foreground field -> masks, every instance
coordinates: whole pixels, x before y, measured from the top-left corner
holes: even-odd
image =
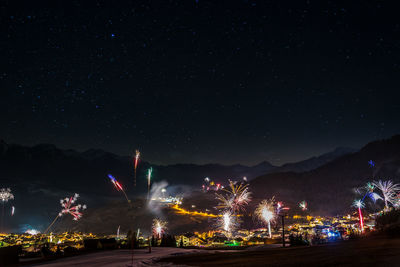
[[[203,266],[287,266],[398,266],[400,259],[400,239],[391,239],[383,237],[374,237],[370,238],[310,247],[280,248],[262,250],[227,253],[210,253],[186,255],[164,258],[159,261],[161,263],[170,263],[174,265]]]
[[[347,241],[316,246],[309,247],[277,248],[272,246],[264,247],[250,247],[245,250],[232,251],[220,250],[185,249],[175,248],[163,248],[157,247],[153,249],[150,255],[146,249],[134,250],[134,266],[253,266],[375,266],[397,266],[400,261],[400,238],[371,237],[359,240]],[[105,266],[114,267],[125,266],[123,267],[132,266],[131,250],[113,250],[94,253],[35,264],[27,265],[31,266],[56,267],[71,266],[100,267]]]

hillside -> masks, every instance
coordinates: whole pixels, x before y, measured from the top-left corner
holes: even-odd
[[[280,173],[273,173],[261,176],[250,182],[255,195],[269,197],[274,195],[278,198],[290,203],[292,206],[302,200],[306,200],[309,204],[310,211],[320,214],[328,214],[332,215],[349,211],[352,202],[356,196],[353,191],[354,188],[364,185],[367,182],[376,179],[391,179],[396,181],[400,181],[400,135],[396,135],[389,139],[372,142],[363,147],[360,151],[342,156],[316,169],[307,172],[299,173],[290,172]],[[376,164],[376,168],[371,168],[368,164],[368,160],[373,160]]]

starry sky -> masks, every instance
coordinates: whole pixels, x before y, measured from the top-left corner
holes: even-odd
[[[191,163],[256,164],[265,160],[277,165],[303,159],[343,146],[358,148],[370,141],[399,133],[400,28],[396,6],[388,1],[273,1],[174,0],[136,1],[51,1],[46,7],[29,1],[16,7],[14,1],[2,1],[0,5],[0,50],[1,54],[0,73],[0,138],[7,142],[28,145],[51,143],[63,148],[82,150],[97,148],[128,156],[136,148],[140,149],[145,160],[158,164]]]

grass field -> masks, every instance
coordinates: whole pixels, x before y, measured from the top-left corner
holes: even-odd
[[[230,252],[221,253],[217,252],[212,254],[209,253],[186,255],[164,258],[159,261],[161,263],[171,263],[175,265],[204,266],[392,266],[390,267],[400,266],[400,238],[389,238],[381,236],[376,236],[357,240],[353,240],[309,247],[275,248],[256,251]]]

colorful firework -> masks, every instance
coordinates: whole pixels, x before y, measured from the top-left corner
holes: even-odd
[[[364,231],[364,227],[363,216],[361,210],[361,208],[364,208],[365,206],[362,200],[356,200],[353,202],[353,206],[357,208],[358,208],[359,217],[360,225],[360,229],[362,233]]]
[[[140,156],[140,151],[138,150],[135,151],[134,164],[134,185],[136,188],[136,178],[137,168]]]
[[[87,208],[86,205],[80,205],[82,204],[75,205],[76,202],[79,196],[79,194],[75,193],[74,196],[68,198],[68,197],[65,198],[60,200],[60,202],[62,209],[53,221],[44,232],[45,233],[47,232],[56,221],[57,219],[65,214],[69,214],[74,218],[72,219],[76,221],[78,220],[82,217],[83,213],[81,211],[85,210]]]
[[[0,199],[3,203],[4,205],[4,203],[14,199],[14,195],[12,193],[10,188],[2,188],[0,191]]]
[[[306,211],[308,209],[308,205],[306,201],[305,200],[299,203],[299,207],[304,211]]]
[[[79,211],[84,210],[87,208],[86,205],[80,205],[82,204],[74,205],[77,200],[77,199],[79,196],[79,194],[75,193],[73,197],[62,199],[60,201],[62,208],[61,212],[57,215],[60,217],[65,214],[71,214],[69,215],[73,216],[73,220],[79,220],[82,216],[83,214]]]
[[[357,194],[363,195],[363,198],[360,200],[364,202],[367,199],[365,198],[369,198],[374,202],[375,202],[379,199],[382,199],[378,194],[374,192],[375,188],[375,186],[373,183],[369,182],[366,185],[360,188],[356,188],[355,190]]]
[[[276,202],[276,214],[280,214],[283,210],[287,210],[291,209],[289,207],[285,207],[283,203],[284,202]]]
[[[152,174],[152,168],[149,168],[147,174],[147,178],[148,190],[147,199],[149,199],[150,195],[151,178]]]
[[[114,186],[117,190],[118,191],[124,192],[123,193],[127,201],[130,202],[130,200],[128,198],[126,193],[125,192],[125,191],[122,186],[116,179],[113,175],[109,174],[108,173],[108,178],[110,179]]]
[[[370,168],[374,168],[375,166],[375,162],[371,160],[369,160],[368,163],[370,167]]]
[[[385,204],[385,210],[389,210],[389,204],[394,205],[396,202],[398,193],[400,192],[400,185],[398,184],[394,184],[391,180],[385,181],[378,180],[380,181],[375,181],[374,180],[373,185],[381,191],[382,195],[382,196],[377,195],[382,199],[384,200]]]
[[[217,208],[222,209],[229,209],[234,213],[244,209],[245,205],[247,205],[251,200],[251,193],[248,188],[248,184],[242,184],[244,183],[236,184],[235,182],[229,181],[229,188],[227,189],[223,188],[222,190],[226,192],[228,194],[222,195],[224,194],[216,194],[216,197],[219,201]]]
[[[166,229],[167,222],[163,221],[159,219],[154,219],[153,222],[152,228],[153,232],[153,236],[154,234],[157,238],[161,238],[162,234],[164,234],[164,233]]]
[[[255,211],[255,215],[257,219],[268,226],[269,237],[271,238],[272,237],[271,228],[271,222],[274,222],[276,217],[274,206],[275,206],[275,201],[274,197],[269,200],[264,200],[260,203],[258,205]]]

